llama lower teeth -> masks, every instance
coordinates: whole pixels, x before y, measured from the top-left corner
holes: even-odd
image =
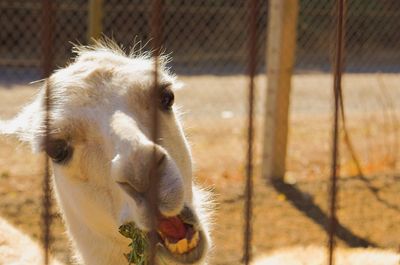
[[[173,253],[176,253],[177,251],[177,244],[171,243],[167,240],[169,239],[165,239],[165,244],[169,250]]]
[[[177,247],[179,255],[180,254],[182,254],[188,251],[188,242],[186,238],[183,239],[177,242]]]
[[[198,245],[199,239],[199,233],[197,230],[194,235],[192,237],[190,241],[189,241],[185,238],[180,240],[176,243],[172,243],[167,240],[169,239],[165,239],[164,242],[169,251],[170,251],[175,254],[183,254],[193,249]]]

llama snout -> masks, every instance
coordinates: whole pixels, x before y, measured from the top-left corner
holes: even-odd
[[[176,164],[173,160],[161,146],[157,146],[151,148],[152,152],[145,152],[141,154],[147,153],[147,157],[142,157],[138,161],[137,155],[125,156],[120,154],[116,155],[112,162],[112,173],[114,180],[118,185],[130,198],[134,200],[136,207],[142,207],[148,204],[147,198],[152,195],[148,194],[154,190],[151,185],[158,185],[158,210],[165,216],[172,216],[176,215],[183,209],[184,201],[184,185],[182,176]]]
[[[184,185],[182,176],[177,166],[173,160],[170,156],[166,156],[163,162],[162,168],[159,174],[160,181],[159,182],[159,209],[161,213],[165,216],[173,216],[179,214],[183,208],[184,204]]]

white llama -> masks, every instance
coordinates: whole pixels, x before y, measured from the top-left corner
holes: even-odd
[[[77,56],[73,63],[57,71],[46,81],[51,90],[50,139],[48,145],[44,144],[45,84],[32,103],[27,106],[13,120],[0,122],[0,134],[18,137],[21,141],[28,142],[35,152],[45,151],[52,160],[54,191],[70,236],[77,251],[80,263],[91,265],[128,264],[124,254],[130,251],[129,245],[130,241],[119,234],[118,229],[123,223],[132,222],[146,232],[150,227],[150,216],[146,195],[150,188],[149,177],[154,150],[156,150],[157,167],[160,177],[158,218],[163,219],[167,229],[159,229],[158,259],[169,264],[204,264],[211,245],[205,207],[206,201],[205,194],[193,184],[191,154],[175,110],[173,90],[178,86],[175,77],[168,73],[163,62],[159,74],[159,84],[153,92],[154,61],[146,55],[127,55],[113,43],[100,43],[92,47],[76,48]],[[155,103],[159,116],[159,145],[151,141],[152,111]],[[177,221],[183,232],[172,228]],[[175,223],[164,221],[173,219]]]

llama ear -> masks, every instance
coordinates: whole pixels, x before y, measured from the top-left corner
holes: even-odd
[[[41,149],[41,139],[43,135],[43,99],[44,92],[42,88],[35,100],[28,105],[24,107],[20,113],[10,120],[4,121],[0,120],[0,135],[10,136],[18,139],[22,142],[30,144],[33,152],[39,152]]]

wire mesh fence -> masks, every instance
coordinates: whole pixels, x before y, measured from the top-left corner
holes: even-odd
[[[176,92],[177,101],[187,113],[182,117],[189,138],[192,143],[198,181],[206,186],[213,185],[221,205],[216,217],[217,231],[214,236],[217,254],[211,264],[239,264],[241,256],[242,198],[246,148],[246,99],[247,21],[246,1],[197,1],[177,0],[164,3],[163,47],[172,60],[169,65],[186,87]],[[370,246],[394,249],[398,247],[400,203],[396,195],[400,190],[398,182],[399,162],[399,136],[400,68],[400,3],[396,0],[375,1],[348,0],[346,16],[345,58],[346,70],[343,85],[347,132],[350,136],[351,150],[342,128],[338,213],[340,223],[337,237],[339,246],[363,247]],[[268,1],[260,1],[257,22],[259,60],[256,101],[255,170],[257,174],[254,203],[254,256],[269,250],[295,245],[325,245],[328,222],[328,183],[331,145],[332,53],[334,38],[334,0],[300,0],[297,34],[295,72],[292,79],[286,182],[276,186],[264,185],[266,181],[259,177],[262,163],[262,127],[267,79],[265,75],[268,59],[265,55],[269,13]],[[12,89],[0,91],[2,119],[10,117],[33,95],[34,89],[20,85],[40,78],[41,71],[41,3],[33,0],[0,0],[0,85]],[[4,216],[34,238],[39,238],[39,221],[34,209],[39,209],[38,193],[32,186],[39,187],[38,177],[41,170],[36,159],[27,155],[28,150],[20,147],[15,151],[16,142],[0,139],[0,195],[2,199],[0,216]],[[151,50],[149,18],[150,6],[147,1],[125,1],[104,0],[102,25],[103,33],[128,49],[134,46],[138,49]],[[55,5],[55,68],[63,67],[71,59],[73,43],[87,44],[88,0],[56,0]],[[63,228],[59,215],[54,230],[55,243],[52,251],[64,262],[71,263],[72,255],[62,234]],[[23,184],[27,178],[33,182],[29,185]]]
[[[246,48],[246,14],[245,1],[225,1],[166,1],[165,6],[164,34],[163,39],[165,51],[174,58],[171,63],[179,74],[224,74],[241,73],[245,72]],[[367,3],[359,1],[349,1],[347,15],[347,33],[346,42],[347,46],[348,70],[354,72],[365,71],[366,66],[371,71],[397,72],[399,56],[398,9],[399,2],[393,1],[371,1]],[[40,65],[40,3],[32,0],[22,1],[3,0],[0,4],[2,15],[2,22],[0,64],[2,68],[2,80],[6,80],[19,72],[36,74]],[[332,31],[333,1],[324,1],[302,0],[300,4],[300,10],[298,24],[297,58],[296,70],[301,71],[308,70],[329,71],[331,63]],[[104,1],[102,26],[104,35],[111,37],[126,47],[132,47],[140,40],[144,46],[149,40],[149,26],[148,22],[149,4],[142,1],[109,1]],[[72,43],[87,43],[88,4],[86,0],[72,1],[55,1],[56,33],[55,44],[56,50],[56,65],[61,66],[71,57]],[[260,58],[264,58],[266,38],[268,3],[264,1],[259,3],[258,34]],[[261,64],[265,65],[265,60],[261,59]]]

